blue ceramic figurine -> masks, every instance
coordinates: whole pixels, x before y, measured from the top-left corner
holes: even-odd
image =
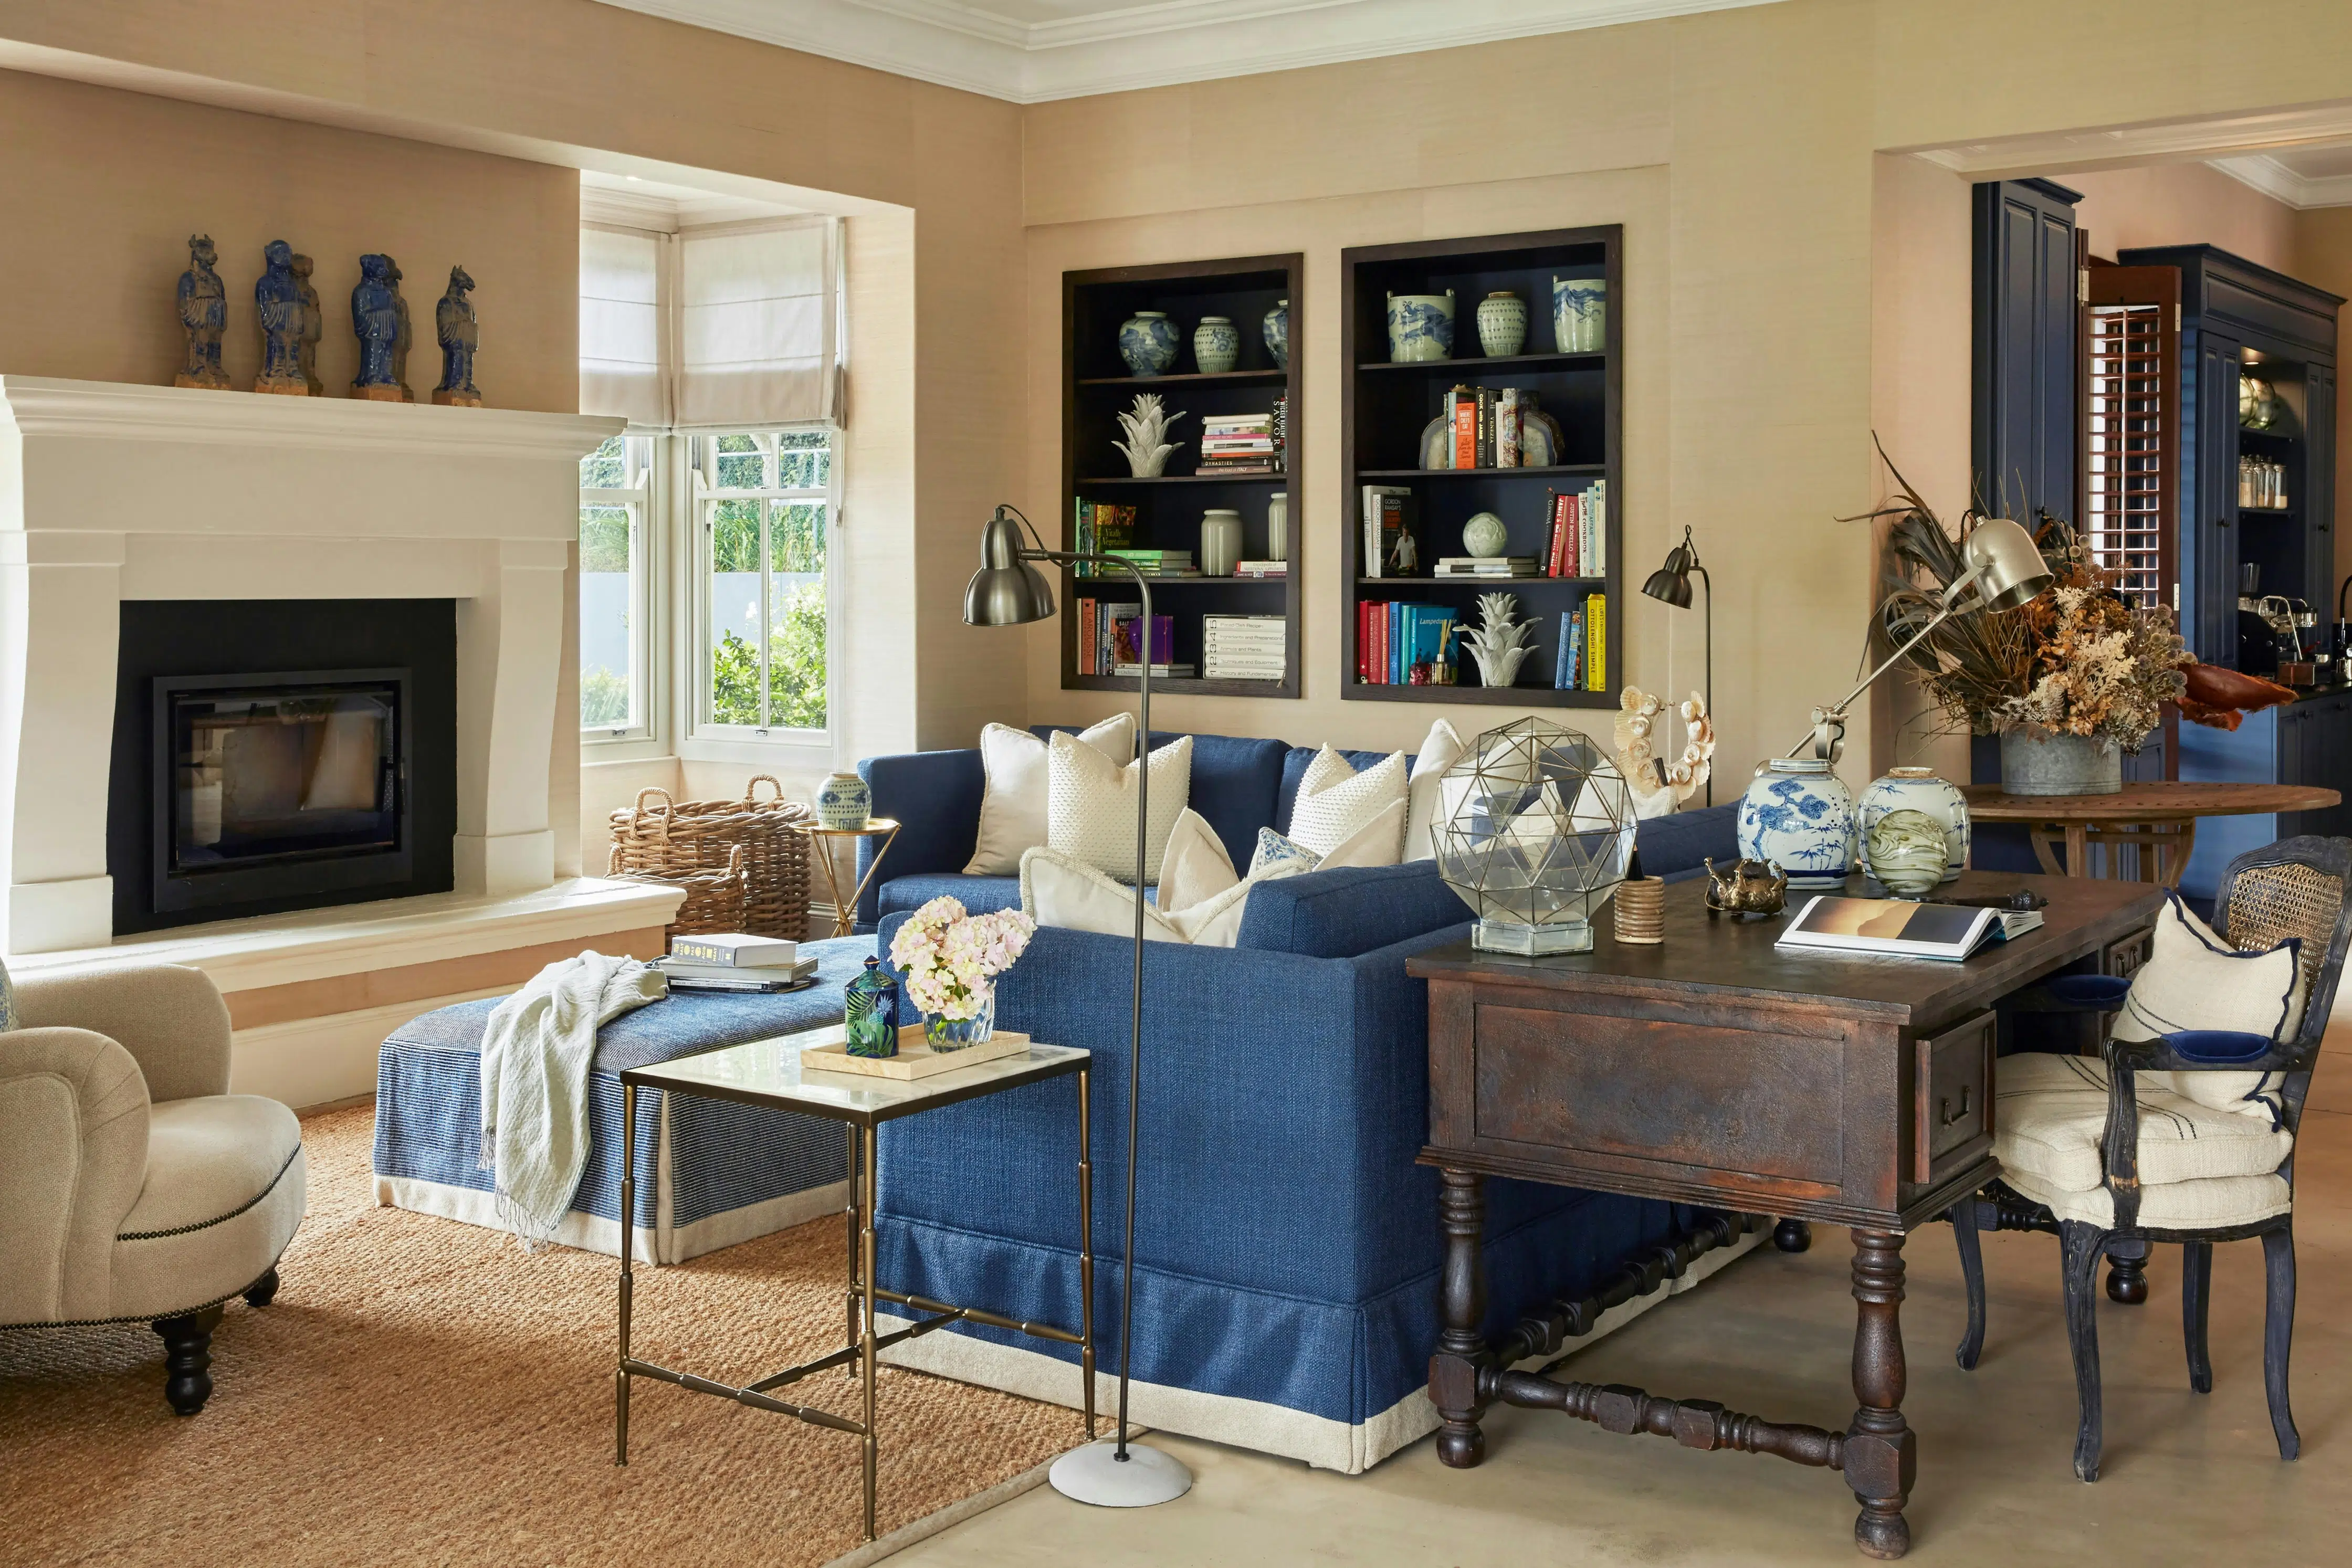
[[[174,376],[174,386],[227,391],[230,384],[220,364],[226,319],[226,288],[215,267],[217,257],[214,242],[205,235],[189,237],[190,267],[180,277],[177,289],[179,317],[187,338],[183,369]]]
[[[414,402],[414,395],[406,379],[407,361],[413,339],[410,312],[400,288],[404,275],[395,259],[386,256],[389,266],[389,282],[392,288],[396,321],[392,366],[394,382],[403,402]]]
[[[273,240],[265,246],[266,271],[255,285],[255,298],[262,342],[262,361],[253,389],[256,392],[299,396],[310,396],[310,389],[301,371],[302,340],[307,320],[301,281],[293,271],[294,254],[287,241]]]
[[[316,350],[323,332],[323,311],[317,290],[310,281],[314,268],[313,259],[298,252],[291,257],[291,269],[298,282],[303,304],[304,314],[299,351],[300,371],[310,396],[322,396],[325,389],[316,374]]]
[[[473,380],[474,359],[478,346],[478,325],[475,308],[466,296],[477,286],[461,266],[452,266],[447,290],[436,306],[436,332],[444,361],[442,381],[430,396],[435,404],[476,407],[481,406],[481,395]]]
[[[362,278],[352,293],[351,307],[353,328],[360,348],[359,371],[352,387],[354,397],[373,401],[403,402],[394,366],[399,327],[399,303],[394,282],[395,268],[389,256],[370,253],[360,257]]]

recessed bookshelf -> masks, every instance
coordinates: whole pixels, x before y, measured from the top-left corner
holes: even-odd
[[[1341,695],[1347,699],[1512,705],[1523,707],[1614,707],[1622,681],[1622,226],[1604,226],[1347,249],[1342,256],[1342,455],[1344,507]],[[1475,617],[1479,594],[1512,593],[1521,617],[1536,624],[1535,642],[1514,686],[1482,687],[1475,661],[1455,643],[1453,685],[1388,684],[1363,678],[1364,606],[1393,602],[1434,608],[1465,623]],[[1531,400],[1560,427],[1556,462],[1538,466],[1423,467],[1424,431],[1452,412],[1454,389],[1506,391]],[[1440,558],[1466,556],[1464,526],[1481,511],[1499,517],[1507,532],[1504,554],[1548,562],[1556,495],[1586,496],[1597,483],[1606,501],[1601,508],[1599,575],[1486,577],[1430,575]],[[1391,363],[1386,321],[1390,294],[1454,294],[1454,359]],[[1404,490],[1413,520],[1417,575],[1369,575],[1363,517],[1367,485]],[[1554,277],[1601,280],[1607,294],[1601,350],[1557,352],[1552,305]],[[1603,632],[1591,651],[1599,664],[1598,689],[1556,687],[1565,615],[1588,614],[1597,597]],[[1524,352],[1482,357],[1476,309],[1490,294],[1509,290],[1528,308]]]
[[[1304,517],[1297,481],[1304,256],[1295,254],[1065,273],[1062,548],[1078,549],[1082,507],[1133,507],[1132,543],[1138,549],[1189,551],[1200,564],[1202,513],[1226,507],[1242,515],[1244,560],[1270,559],[1269,519],[1276,497],[1287,497],[1279,553],[1290,570],[1282,577],[1149,575],[1155,615],[1170,619],[1171,661],[1204,672],[1198,676],[1154,677],[1154,693],[1297,697],[1301,695],[1301,590],[1298,574]],[[1135,677],[1087,672],[1082,629],[1113,607],[1139,602],[1132,577],[1078,575],[1065,570],[1061,600],[1063,689],[1134,691]],[[1198,473],[1204,419],[1271,413],[1278,399],[1286,400],[1287,444],[1282,472],[1270,475]],[[1285,674],[1280,679],[1206,679],[1203,620],[1222,615],[1281,619]],[[1117,418],[1141,393],[1155,393],[1178,419],[1167,438],[1180,444],[1160,476],[1129,476]],[[1169,373],[1136,376],[1118,353],[1119,325],[1139,310],[1160,310],[1179,329],[1178,358]],[[1240,357],[1233,371],[1200,372],[1192,349],[1195,327],[1209,314],[1229,319],[1240,337]],[[1276,365],[1264,338],[1264,318],[1282,300],[1289,301],[1290,368]]]

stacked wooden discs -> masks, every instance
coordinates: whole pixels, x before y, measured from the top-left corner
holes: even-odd
[[[1619,884],[1614,894],[1615,937],[1621,944],[1656,945],[1664,942],[1664,882],[1657,877],[1630,879]]]

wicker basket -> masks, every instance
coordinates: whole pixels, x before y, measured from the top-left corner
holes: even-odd
[[[744,933],[748,894],[744,852],[740,845],[730,847],[728,863],[719,868],[664,873],[627,872],[621,868],[622,848],[614,844],[609,874],[616,878],[685,889],[687,896],[666,930],[666,936]]]
[[[810,894],[809,840],[805,829],[814,824],[814,814],[807,805],[784,800],[781,783],[770,775],[753,777],[741,801],[676,801],[659,788],[641,790],[634,806],[612,813],[612,874],[646,876],[674,882],[686,873],[724,870],[732,851],[740,850],[748,894],[740,925],[724,929],[798,941],[805,938]],[[757,786],[764,781],[775,790],[774,799],[758,800]]]

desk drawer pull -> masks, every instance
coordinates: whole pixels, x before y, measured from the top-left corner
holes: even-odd
[[[1957,1111],[1949,1098],[1939,1099],[1939,1121],[1941,1125],[1948,1127],[1969,1115],[1971,1093],[1970,1086],[1963,1085],[1959,1092]]]

